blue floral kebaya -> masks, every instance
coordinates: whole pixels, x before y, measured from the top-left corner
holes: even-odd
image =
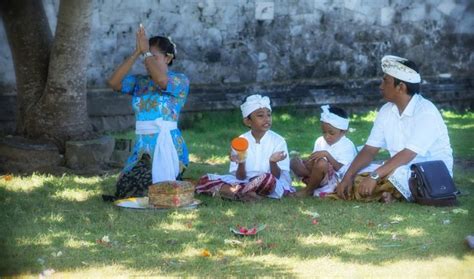
[[[180,111],[184,105],[189,92],[189,80],[185,74],[168,71],[168,82],[166,90],[161,90],[150,77],[145,75],[127,75],[122,82],[122,93],[132,95],[132,107],[137,121],[148,121],[160,118],[166,121],[178,122]],[[131,155],[128,159],[122,172],[125,173],[131,170],[138,162],[142,157],[143,154],[149,154],[152,162],[157,138],[159,133],[154,134],[137,134],[134,146]],[[177,151],[180,163],[180,174],[184,171],[189,162],[187,147],[179,129],[175,129],[171,131],[172,140]]]

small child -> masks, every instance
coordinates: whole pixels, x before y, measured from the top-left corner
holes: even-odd
[[[345,135],[349,125],[349,121],[347,113],[341,108],[325,105],[321,107],[322,111],[321,116],[321,128],[323,135],[318,138],[315,142],[313,152],[307,159],[303,160],[298,157],[291,159],[290,167],[294,174],[302,178],[307,187],[296,195],[300,197],[307,196],[313,196],[323,197],[327,194],[333,193],[337,185],[339,179],[343,177],[348,166],[357,154],[354,144]]]
[[[235,200],[249,201],[258,200],[263,196],[267,196],[273,198],[281,198],[284,193],[295,192],[295,189],[291,185],[291,180],[287,147],[285,139],[276,133],[270,130],[272,123],[271,107],[269,98],[258,95],[252,95],[247,97],[241,107],[244,124],[251,129],[239,137],[245,138],[249,143],[246,158],[241,158],[235,154],[231,153],[230,158],[231,161],[228,175],[221,175],[209,174],[202,177],[196,187],[196,193],[205,193]]]

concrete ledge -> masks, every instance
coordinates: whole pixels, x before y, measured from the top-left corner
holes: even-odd
[[[104,136],[97,139],[92,140],[80,141],[70,141],[66,142],[65,154],[66,164],[67,167],[73,169],[78,169],[82,170],[87,169],[101,169],[108,164],[114,149],[114,138],[108,136]]]
[[[35,141],[20,137],[6,137],[0,140],[0,172],[29,172],[33,170],[44,169],[55,167],[62,165],[64,160],[57,147],[52,143],[45,141],[43,142]]]

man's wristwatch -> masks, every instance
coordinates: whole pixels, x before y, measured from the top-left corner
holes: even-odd
[[[148,56],[149,57],[155,56],[149,51],[146,52],[142,54],[142,58],[145,60]]]
[[[374,171],[370,173],[369,177],[374,180],[378,181],[380,177],[380,175],[375,171]]]

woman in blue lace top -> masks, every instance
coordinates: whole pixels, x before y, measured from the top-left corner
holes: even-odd
[[[176,46],[169,38],[158,36],[147,39],[144,29],[141,25],[136,35],[136,48],[133,54],[120,65],[108,80],[109,85],[116,91],[132,96],[132,105],[136,119],[136,138],[132,152],[119,176],[115,196],[119,198],[147,196],[148,185],[159,182],[179,179],[189,162],[187,148],[177,124],[180,112],[185,103],[189,90],[189,80],[186,75],[168,70],[176,56]],[[138,57],[142,56],[144,65],[147,71],[147,75],[129,75],[128,73]]]

